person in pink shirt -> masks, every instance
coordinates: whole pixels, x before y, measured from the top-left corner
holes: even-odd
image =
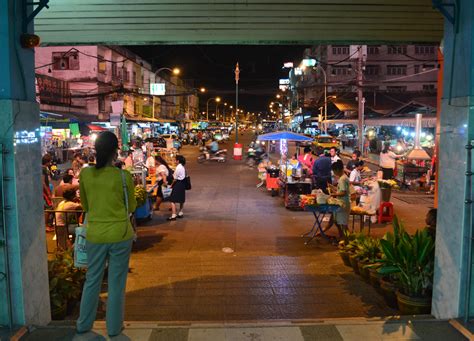
[[[307,147],[304,147],[304,154],[299,156],[298,160],[301,164],[305,173],[309,175],[312,175],[312,169],[314,161],[314,160],[313,156],[311,152],[311,148],[309,146],[305,146]]]

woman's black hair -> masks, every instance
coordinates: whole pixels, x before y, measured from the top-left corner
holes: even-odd
[[[186,164],[186,160],[184,156],[180,155],[177,155],[176,158],[177,161],[184,166]]]
[[[160,155],[156,155],[155,158],[156,161],[162,165],[163,165],[167,168],[169,169],[170,168],[168,164]]]
[[[76,192],[77,190],[73,188],[68,188],[70,189],[66,189],[63,193],[63,198],[68,201],[73,201],[76,197]]]
[[[304,149],[304,153],[306,154],[311,152],[311,147],[307,146],[305,146]]]
[[[100,134],[97,138],[95,142],[96,158],[96,163],[95,168],[98,169],[104,168],[109,162],[113,160],[116,155],[118,148],[118,140],[115,134],[109,131],[105,131]]]
[[[337,160],[337,161],[333,163],[331,167],[332,171],[336,172],[340,172],[343,171],[344,167],[342,160]]]
[[[388,153],[390,146],[390,142],[384,142],[384,147],[382,151],[383,154]]]

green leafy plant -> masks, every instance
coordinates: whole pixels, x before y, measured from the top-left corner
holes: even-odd
[[[400,291],[406,295],[413,297],[426,297],[431,294],[434,268],[434,240],[426,230],[417,231],[412,237],[405,231],[401,222],[395,217],[393,224],[395,234],[388,234],[384,240],[383,238],[380,242],[383,255],[382,259],[379,261],[382,265],[379,270],[380,274],[394,276]]]
[[[147,199],[147,193],[145,188],[141,185],[136,185],[135,188],[134,193],[135,191],[135,196],[137,203],[137,207],[144,205]]]
[[[365,263],[375,263],[381,256],[380,241],[374,238],[368,237],[369,238],[362,239],[358,245],[358,249],[356,251],[356,255],[358,256],[359,260]]]
[[[50,294],[50,301],[52,310],[58,309],[64,306],[68,300],[77,300],[80,298],[82,291],[82,287],[85,280],[85,270],[79,269],[74,267],[74,262],[72,250],[68,250],[64,251],[60,251],[56,252],[53,259],[48,261],[49,288]]]

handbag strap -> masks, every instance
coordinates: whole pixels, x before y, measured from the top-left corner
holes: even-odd
[[[129,211],[129,205],[128,190],[125,175],[125,171],[123,170],[121,170],[122,185],[124,196],[125,205],[126,211],[126,227],[125,231],[124,236],[126,235],[128,229]]]

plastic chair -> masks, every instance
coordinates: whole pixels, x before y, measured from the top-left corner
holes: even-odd
[[[394,214],[393,203],[391,202],[382,202],[380,205],[379,209],[378,222],[379,224],[385,222],[392,222]]]

